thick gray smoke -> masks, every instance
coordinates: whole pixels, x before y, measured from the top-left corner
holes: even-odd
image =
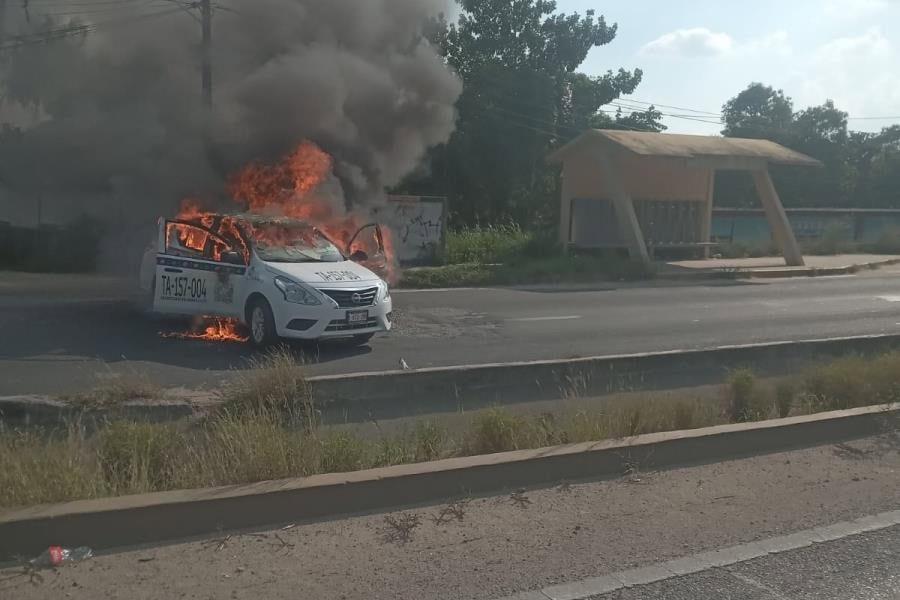
[[[0,185],[15,191],[12,202],[32,202],[36,194],[111,194],[120,216],[136,221],[171,212],[183,196],[221,197],[225,175],[248,161],[276,159],[307,138],[335,156],[337,174],[349,199],[356,203],[370,201],[418,166],[428,148],[446,140],[454,128],[454,106],[462,85],[420,33],[424,22],[446,9],[446,0],[218,0],[213,22],[214,108],[211,115],[203,108],[200,91],[200,26],[186,11],[170,2],[123,0],[115,12],[105,3],[77,18],[93,29],[85,35],[4,51],[3,90],[8,104],[29,106],[35,119],[19,133],[4,132],[0,145]],[[29,24],[15,5],[8,7],[6,47],[18,39],[9,34],[47,29],[36,6],[66,8],[66,3],[32,5]]]

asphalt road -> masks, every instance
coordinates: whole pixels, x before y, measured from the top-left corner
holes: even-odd
[[[305,350],[312,373],[322,374],[397,369],[401,357],[413,368],[432,366],[560,358],[880,333],[900,331],[900,269],[888,269],[847,277],[788,280],[764,283],[738,282],[703,285],[600,286],[589,290],[546,289],[542,290],[481,289],[395,292],[396,330],[376,338],[369,347],[355,348],[332,344]],[[52,281],[34,277],[20,280],[0,272],[0,395],[24,393],[65,393],[91,386],[97,375],[113,370],[146,374],[167,387],[212,384],[245,365],[252,353],[243,345],[164,339],[158,333],[180,329],[183,324],[150,320],[133,310],[126,285],[111,279],[70,277]]]
[[[900,597],[900,571],[897,567],[900,556],[900,526],[884,530],[858,535],[789,552],[769,556],[723,568],[715,568],[699,573],[626,589],[594,597],[590,600],[686,600],[711,599],[746,600],[894,600]]]

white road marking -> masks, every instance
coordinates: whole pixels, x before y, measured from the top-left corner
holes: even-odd
[[[730,572],[731,576],[759,590],[767,593],[778,600],[789,600],[788,598],[775,589],[749,576],[738,573]]]
[[[888,302],[890,302],[895,303],[900,302],[900,295],[896,296],[880,296],[877,298]]]
[[[575,320],[583,318],[577,315],[573,315],[571,316],[558,316],[536,317],[522,318],[508,319],[509,321],[522,322],[556,321],[571,320]]]
[[[507,597],[501,600],[538,600],[544,597],[551,600],[585,600],[592,597],[601,596],[623,588],[649,584],[680,576],[702,572],[713,568],[726,567],[764,556],[778,554],[848,537],[868,532],[877,531],[900,525],[900,510],[895,510],[832,525],[805,530],[792,534],[710,551],[660,563],[639,569],[634,569],[552,586]],[[757,580],[730,571],[733,576],[756,588],[765,590],[777,598],[784,598],[777,591]]]

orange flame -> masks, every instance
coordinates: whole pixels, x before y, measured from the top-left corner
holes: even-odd
[[[162,338],[186,340],[199,340],[221,342],[246,342],[248,337],[240,333],[241,329],[241,325],[237,319],[212,317],[205,317],[203,318],[207,323],[204,331],[199,333],[191,332],[161,333]]]

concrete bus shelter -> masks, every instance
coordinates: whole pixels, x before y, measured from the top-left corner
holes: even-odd
[[[789,266],[803,266],[804,260],[769,172],[769,165],[822,167],[819,161],[770,141],[764,140],[609,130],[589,130],[550,156],[550,161],[563,163],[559,237],[565,247],[625,247],[633,259],[649,262],[654,250],[672,248],[698,248],[709,254],[715,174],[719,170],[750,171],[775,241]]]

